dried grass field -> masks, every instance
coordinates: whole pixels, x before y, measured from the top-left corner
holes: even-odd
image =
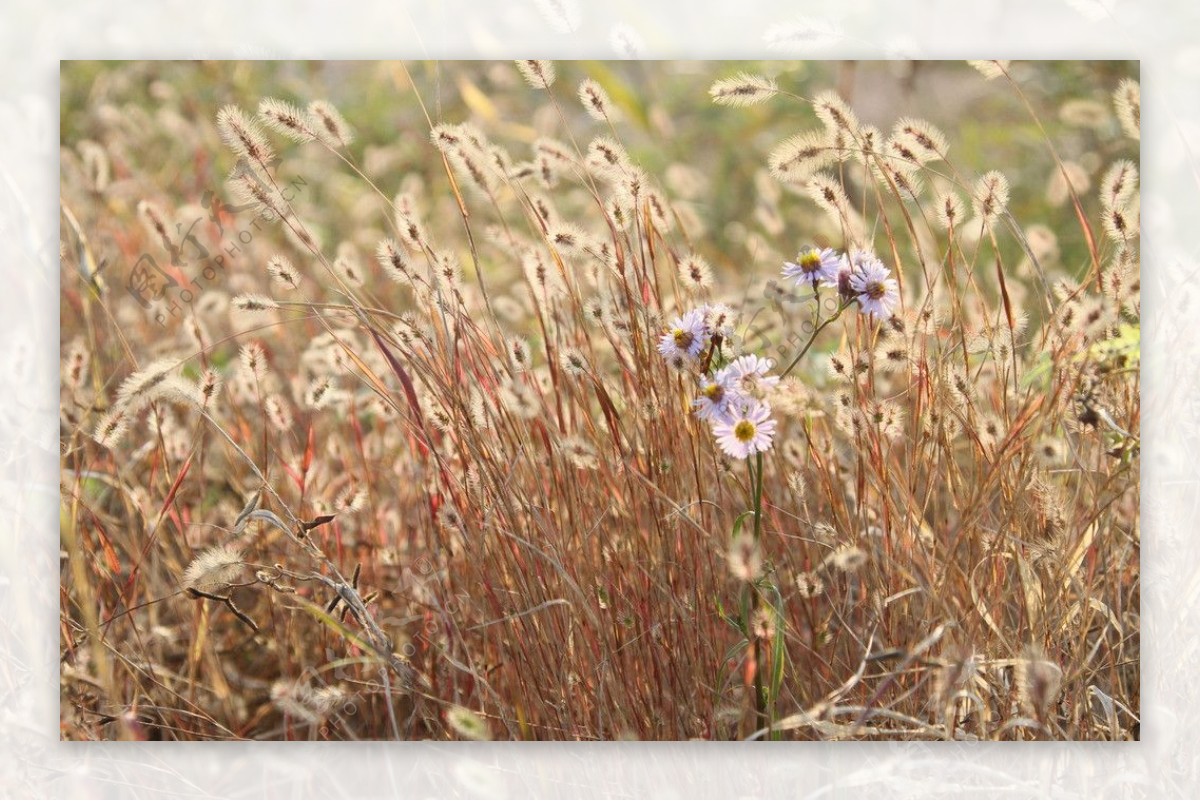
[[[1139,94],[1137,65],[1126,62],[520,62],[63,62],[61,122],[61,735],[63,739],[238,740],[483,739],[1134,740],[1139,734]]]

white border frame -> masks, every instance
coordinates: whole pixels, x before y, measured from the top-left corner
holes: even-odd
[[[613,0],[602,7],[582,0],[420,1],[326,4],[318,0],[211,0],[205,3],[167,2],[21,4],[5,10],[1,36],[0,261],[6,278],[0,297],[0,707],[0,789],[5,795],[65,797],[400,797],[441,795],[503,797],[805,796],[866,797],[1188,797],[1200,791],[1200,757],[1187,732],[1200,715],[1194,662],[1200,601],[1199,538],[1188,524],[1196,519],[1200,404],[1194,404],[1200,332],[1191,277],[1200,274],[1195,226],[1200,175],[1199,10],[1191,0],[930,0],[918,2],[762,0]],[[58,59],[86,58],[308,58],[332,58],[764,58],[1141,58],[1143,99],[1143,343],[1143,742],[1128,744],[720,744],[698,743],[520,744],[77,744],[58,741],[57,450],[58,355],[57,172]]]

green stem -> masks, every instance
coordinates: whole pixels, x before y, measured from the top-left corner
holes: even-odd
[[[781,374],[781,378],[786,377],[796,366],[803,357],[809,350],[815,342],[817,337],[823,329],[838,319],[843,312],[849,307],[850,302],[843,302],[838,308],[834,315],[824,321],[820,322],[814,330],[811,337],[798,354]]]
[[[762,640],[753,633],[753,623],[761,604],[761,594],[756,584],[752,583],[749,588],[752,593],[750,611],[750,618],[747,622],[750,636],[752,637],[755,664],[754,683],[755,727],[762,727],[768,723],[768,700],[763,686],[764,662],[764,652]],[[754,524],[754,542],[760,547],[762,528],[763,460],[763,452],[756,452],[754,464],[750,468],[753,490]]]

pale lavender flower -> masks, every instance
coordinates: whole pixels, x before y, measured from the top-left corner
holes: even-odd
[[[783,277],[793,279],[800,285],[837,287],[838,277],[846,258],[830,248],[820,249],[808,245],[800,251],[796,262],[786,262],[782,271]]]
[[[889,269],[871,253],[859,251],[851,257],[852,268],[849,277],[849,288],[853,292],[862,312],[876,319],[890,319],[899,301],[899,288]]]
[[[751,354],[739,357],[716,373],[715,379],[732,388],[733,392],[742,398],[759,398],[768,390],[779,384],[779,378],[768,374],[774,365],[773,361]]]
[[[726,419],[730,412],[734,403],[740,396],[732,387],[728,376],[719,377],[704,375],[699,380],[699,395],[693,403],[696,415],[700,420],[717,421]]]
[[[707,343],[708,334],[702,311],[695,309],[687,312],[673,321],[667,332],[662,335],[658,349],[660,353],[669,363],[677,364],[680,358],[690,361],[696,359]]]
[[[724,453],[734,459],[744,459],[753,454],[764,452],[771,449],[775,433],[776,423],[771,417],[771,409],[767,404],[760,401],[751,400],[737,405],[728,419],[713,422],[712,427],[713,434]]]

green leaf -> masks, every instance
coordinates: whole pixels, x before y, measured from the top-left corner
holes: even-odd
[[[732,529],[731,539],[736,539],[740,533],[746,518],[755,514],[753,510],[746,510],[735,519]]]
[[[1021,375],[1020,383],[1023,388],[1028,388],[1036,386],[1044,390],[1048,388],[1048,383],[1053,363],[1050,354],[1046,352],[1040,352],[1033,365]]]

